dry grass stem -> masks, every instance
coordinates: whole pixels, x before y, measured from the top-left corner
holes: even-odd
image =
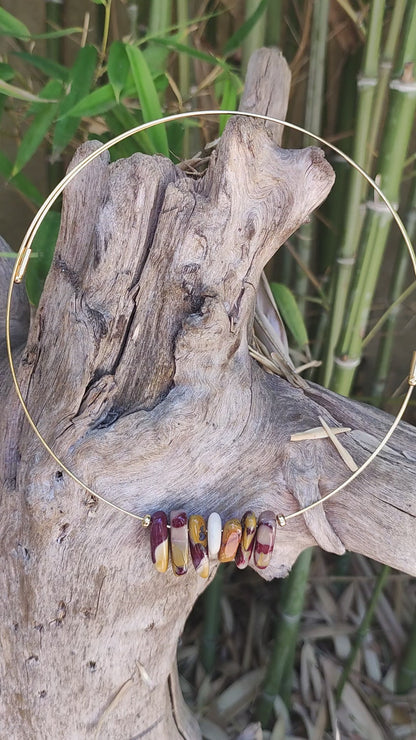
[[[332,429],[328,426],[323,418],[319,416],[320,421],[329,438],[335,447],[341,457],[349,469],[353,472],[359,469],[357,465],[350,454],[336,437]]]
[[[292,434],[290,438],[290,441],[296,442],[315,439],[322,439],[330,437],[328,433],[323,427],[316,427],[305,431]],[[333,435],[350,432],[352,428],[346,427],[329,428]]]

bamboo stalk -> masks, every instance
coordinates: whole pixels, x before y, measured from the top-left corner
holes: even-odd
[[[63,18],[64,0],[45,0],[46,24],[46,31],[54,30],[63,26]],[[60,157],[53,160],[48,156],[47,174],[49,191],[53,190],[57,183],[58,183],[64,175],[62,158]],[[56,38],[46,38],[46,54],[49,59],[59,63],[63,63],[63,44],[64,42],[62,37]],[[52,151],[48,144],[48,152]]]
[[[270,727],[272,719],[273,705],[277,695],[281,694],[283,687],[287,694],[288,674],[293,671],[293,661],[305,596],[306,585],[308,579],[313,549],[309,548],[300,554],[284,584],[272,652],[264,683],[256,705],[256,717],[261,723],[264,728]]]
[[[388,91],[388,85],[390,78],[394,59],[401,31],[407,0],[396,0],[393,6],[392,14],[388,29],[387,37],[382,56],[380,61],[377,87],[375,93],[372,118],[372,126],[370,127],[367,154],[367,158],[364,169],[370,173],[376,147],[378,134],[382,126],[382,117]]]
[[[346,199],[346,209],[343,236],[338,253],[330,292],[333,297],[333,301],[326,345],[324,352],[323,371],[320,382],[329,387],[332,374],[335,348],[339,338],[346,307],[362,220],[360,216],[360,204],[363,192],[363,179],[357,171],[353,170],[350,172],[348,192]],[[377,79],[378,62],[385,5],[384,0],[374,0],[372,5],[361,73],[357,82],[358,93],[357,112],[357,121],[352,152],[353,159],[363,167],[367,160],[367,144],[372,123],[372,108],[375,86]]]
[[[172,4],[173,0],[157,0],[159,1],[149,3],[148,35],[165,37],[168,29],[172,26]],[[159,47],[150,40],[147,45],[149,52],[149,56],[147,60],[151,68],[153,73],[159,72],[163,73],[166,68],[167,59],[169,55],[169,48]],[[158,96],[163,101],[163,92]]]
[[[283,10],[284,0],[272,0],[274,1],[269,3],[266,13],[267,19],[265,31],[265,42],[267,46],[277,46],[281,49],[281,43],[283,20]]]
[[[266,29],[267,13],[263,12],[255,25],[247,35],[242,44],[242,71],[244,75],[246,71],[249,59],[253,52],[257,49],[262,47],[265,43]],[[256,10],[260,3],[260,0],[246,0],[245,5],[245,19],[249,18]]]
[[[406,693],[412,689],[416,684],[416,611],[415,613],[413,623],[403,654],[399,668],[396,681],[396,690],[398,694]]]
[[[366,611],[356,635],[354,643],[352,647],[347,661],[343,669],[338,682],[335,695],[337,704],[341,701],[343,690],[348,679],[355,661],[358,651],[362,645],[365,638],[368,633],[374,614],[378,601],[381,595],[387,579],[390,573],[390,566],[383,566],[379,573],[374,590]]]
[[[363,169],[370,173],[376,147],[378,135],[382,128],[382,117],[388,91],[388,85],[399,38],[407,0],[397,0],[393,7],[388,29],[386,41],[379,65],[378,79],[374,98],[372,118],[367,147],[367,158]],[[334,253],[334,245],[338,245],[340,236],[338,224],[342,224],[342,217],[345,207],[345,180],[350,170],[345,160],[337,156],[330,156],[330,161],[335,170],[337,186],[332,190],[324,206],[324,213],[331,216],[332,231],[325,229],[323,237],[320,241],[320,260],[327,251]],[[354,71],[357,55],[350,57],[346,64],[340,88],[342,92],[338,105],[339,115],[337,126],[337,131],[347,131],[353,128],[355,117],[355,105],[350,102],[355,98],[349,87],[354,78]],[[348,155],[352,152],[347,138],[341,147]],[[331,263],[328,259],[320,267],[321,272]],[[333,248],[328,250],[327,241]]]
[[[62,27],[63,23],[63,0],[45,0],[46,22],[46,30],[48,31],[55,30]],[[63,53],[62,38],[49,38],[46,39],[46,56],[54,61],[61,63],[63,62]]]
[[[191,72],[191,59],[186,53],[180,53],[178,57],[178,74],[179,90],[181,95],[182,101],[188,100],[190,96]],[[177,0],[177,17],[179,28],[181,35],[181,42],[185,45],[189,45],[189,36],[187,32],[187,27],[189,20],[188,10],[189,4],[186,0]],[[183,146],[183,151],[182,155],[184,159],[190,158],[190,131],[187,126],[184,131]]]
[[[139,12],[139,8],[137,0],[128,0],[128,4],[126,9],[129,22],[129,35],[134,42],[137,38],[137,31]]]
[[[410,295],[416,290],[416,281],[413,281],[389,306],[379,319],[377,321],[368,333],[363,340],[362,345],[363,349],[371,342],[387,321],[391,315],[397,312],[401,304],[405,302]],[[408,268],[408,263],[406,260],[406,268]],[[407,251],[405,255],[409,255]]]
[[[337,392],[346,395],[350,392],[356,369],[360,363],[362,351],[362,338],[365,333],[378,276],[383,259],[392,219],[391,214],[379,202],[371,200],[366,203],[366,218],[363,245],[357,265],[351,301],[341,338],[338,345],[331,388]],[[405,24],[406,36],[400,60],[400,77],[391,82],[391,98],[382,150],[380,158],[379,177],[381,186],[388,199],[393,203],[397,203],[399,199],[402,174],[409,142],[413,127],[416,108],[416,85],[413,75],[413,66],[416,61],[416,4],[410,3]]]
[[[349,175],[351,170],[345,159],[330,150],[327,155],[336,176],[336,185],[331,191],[322,208],[324,221],[329,222],[330,227],[320,228],[319,239],[319,253],[317,254],[318,274],[322,274],[332,266],[342,235],[343,218],[345,211]],[[340,83],[340,94],[337,103],[336,131],[340,139],[337,143],[346,154],[352,157],[353,133],[356,118],[355,114],[357,93],[356,79],[358,74],[360,61],[359,55],[355,53],[348,58],[344,66]]]
[[[322,282],[323,288],[328,290],[329,294],[326,298],[327,305],[326,310],[322,311],[314,329],[310,328],[313,338],[312,355],[315,360],[320,360],[322,356],[330,319],[328,307],[333,305],[332,292],[335,286],[329,279],[330,270],[335,261],[337,251],[342,235],[343,216],[345,211],[350,168],[344,158],[329,151],[327,156],[334,170],[336,185],[331,191],[322,208],[323,222],[318,225],[317,241],[319,248],[317,255],[317,274],[323,276]],[[360,60],[356,53],[349,57],[344,67],[340,84],[341,93],[337,105],[337,112],[336,131],[342,135],[341,149],[350,156],[353,139],[352,134],[355,122],[356,94],[356,78],[358,73]],[[323,369],[311,373],[309,377],[313,380],[318,379],[322,374]]]
[[[110,28],[111,6],[112,0],[106,0],[103,24],[102,38],[101,42],[100,57],[100,64],[97,66],[101,67],[104,61],[106,54],[109,37]]]
[[[389,303],[391,307],[380,343],[377,359],[372,391],[375,402],[379,405],[384,393],[391,360],[398,316],[401,308],[400,298],[403,294],[403,288],[409,274],[409,258],[407,250],[403,245],[397,255],[396,262],[392,274],[392,278],[389,295]],[[416,180],[415,178],[409,200],[409,205],[405,225],[411,241],[416,238]],[[409,293],[415,284],[413,280],[413,284],[409,286]]]
[[[219,628],[221,620],[221,598],[223,589],[224,569],[220,564],[213,580],[204,593],[203,598],[204,609],[202,638],[200,648],[200,660],[207,674],[213,673],[216,661],[216,655],[219,638]]]
[[[313,7],[311,33],[309,71],[306,95],[305,122],[305,128],[319,135],[321,131],[321,126],[323,107],[325,68],[329,4],[329,0],[322,0],[318,3],[314,3]],[[315,230],[315,224],[311,221],[302,226],[297,233],[297,252],[300,260],[310,266]],[[301,312],[305,315],[305,302],[308,286],[308,275],[297,266],[295,276],[295,291]],[[304,137],[303,146],[309,146],[316,143],[309,137]]]
[[[179,88],[183,101],[189,96],[190,80],[190,58],[185,54],[180,54],[178,60]],[[188,4],[187,0],[177,0],[177,17],[179,29],[181,36],[181,43],[187,46],[189,42],[187,30],[187,26],[189,21],[188,10]]]
[[[171,15],[172,9],[171,4],[171,0],[157,0],[157,2],[150,2],[149,23],[149,34],[156,34],[165,32],[171,26]]]

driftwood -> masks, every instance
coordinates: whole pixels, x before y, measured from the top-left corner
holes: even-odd
[[[249,354],[256,294],[262,269],[274,252],[325,198],[333,183],[333,171],[318,148],[287,152],[275,145],[282,132],[257,121],[231,118],[204,177],[194,180],[165,158],[140,155],[110,164],[107,155],[95,160],[66,190],[60,235],[42,299],[24,343],[27,309],[21,294],[14,309],[23,317],[13,325],[16,360],[21,357],[19,380],[33,417],[59,457],[87,484],[116,503],[139,514],[182,506],[190,513],[240,515],[248,508],[290,513],[334,488],[350,474],[328,438],[290,443],[290,435],[319,425],[319,415],[331,426],[351,427],[341,440],[358,465],[366,458],[391,421],[386,414],[313,386],[298,387],[289,380],[267,373]],[[181,697],[176,676],[176,645],[191,607],[206,585],[192,570],[184,577],[157,574],[151,565],[147,533],[135,521],[87,495],[55,465],[27,425],[2,364],[1,473],[1,737],[25,738],[198,738],[200,734]],[[416,430],[403,423],[381,456],[361,477],[336,497],[280,530],[271,564],[263,574],[267,579],[285,576],[301,550],[315,543],[332,552],[357,551],[415,575],[416,503]],[[262,51],[253,59],[242,108],[285,116],[289,82],[288,68],[279,53]],[[75,162],[97,145],[88,142],[76,153]],[[3,295],[10,270],[6,264],[1,275]]]

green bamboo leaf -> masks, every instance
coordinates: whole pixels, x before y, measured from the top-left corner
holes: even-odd
[[[0,63],[0,78],[5,81],[8,81],[14,78],[14,71],[12,67],[8,64],[4,63]]]
[[[287,327],[293,336],[297,344],[302,347],[308,344],[308,337],[303,318],[292,292],[284,285],[280,283],[272,282],[270,286],[278,308]]]
[[[186,54],[191,57],[205,61],[214,66],[220,66],[225,69],[229,69],[228,63],[212,54],[204,52],[176,41],[174,37],[171,36],[167,37],[158,37],[152,38],[152,43],[163,45],[176,52]]]
[[[142,53],[154,82],[155,82],[157,76],[164,72],[167,67],[167,58],[169,54],[169,49],[161,45],[157,45],[150,41],[149,44],[142,52]]]
[[[70,28],[47,32],[40,34],[31,34],[30,37],[31,40],[38,40],[59,38],[76,34],[82,34],[84,28],[80,27],[70,27]]]
[[[47,105],[41,105],[37,103],[32,106],[30,111],[34,116],[33,120],[31,124],[24,135],[18,150],[16,160],[12,172],[12,177],[16,175],[31,158],[37,149],[42,143],[49,128],[56,115],[58,104],[59,103],[49,99],[50,95],[54,98],[60,98],[62,91],[62,82],[55,80],[50,80],[39,95],[46,98]]]
[[[130,157],[138,151],[144,151],[142,147],[135,142],[135,137],[129,137],[126,139],[121,141],[111,149],[111,156],[113,160]],[[130,128],[120,124],[119,116],[116,113],[120,107],[120,105],[104,114],[104,118],[107,125],[108,131],[111,131],[111,137],[116,136]],[[153,152],[153,148],[151,146],[151,152]]]
[[[134,80],[138,97],[141,105],[144,121],[150,121],[162,117],[162,112],[152,76],[144,56],[138,48],[130,45],[126,45],[126,50]],[[168,144],[165,126],[159,126],[148,132],[149,138],[154,144],[155,152],[169,156]]]
[[[256,9],[252,14],[228,40],[224,48],[224,55],[227,56],[233,52],[240,46],[242,42],[248,35],[266,9],[268,4],[268,0],[261,0],[261,1]]]
[[[27,38],[30,36],[30,32],[26,25],[2,8],[0,8],[0,35],[8,35],[17,38]]]
[[[116,100],[119,102],[121,92],[126,84],[130,68],[129,61],[126,54],[125,46],[121,41],[116,41],[111,44],[108,59],[107,73],[108,75],[109,81],[113,89]]]
[[[124,105],[119,104],[106,114],[106,121],[110,130],[114,136],[137,126],[140,123]],[[152,143],[149,139],[147,130],[128,138],[116,146],[123,151],[119,156],[127,157],[138,151],[148,154],[154,154],[154,148]]]
[[[70,72],[70,88],[66,97],[64,97],[60,104],[58,113],[59,119],[55,127],[53,142],[53,157],[61,152],[73,137],[78,127],[79,123],[81,117],[68,116],[68,112],[72,110],[78,101],[82,101],[88,93],[93,80],[97,61],[97,50],[92,46],[88,45],[80,49],[78,53],[74,64]]]
[[[70,110],[66,114],[66,116],[78,117],[82,117],[99,115],[113,108],[117,103],[112,86],[110,84],[106,84],[90,93],[81,100]]]
[[[156,92],[159,94],[159,93],[163,93],[169,86],[169,81],[165,73],[166,72],[161,72],[154,77],[153,80]]]
[[[31,181],[22,173],[17,174],[11,181],[11,176],[13,168],[13,164],[0,150],[0,173],[4,178],[5,180],[9,181],[27,198],[39,206],[41,205],[44,199],[41,193]]]
[[[169,149],[171,158],[175,161],[180,161],[183,157],[183,148],[185,132],[187,128],[183,121],[173,121],[167,125],[167,132]]]
[[[0,92],[9,97],[15,98],[26,102],[45,103],[50,103],[51,101],[47,99],[42,98],[31,93],[25,90],[0,79]]]
[[[60,225],[60,213],[53,211],[49,211],[46,215],[36,235],[32,246],[33,254],[33,258],[29,260],[25,280],[26,289],[29,300],[34,306],[38,305],[43,288],[44,282],[48,273],[52,260]]]
[[[238,93],[241,91],[242,85],[234,75],[221,75],[216,85],[216,91],[218,98],[222,101],[220,106],[222,110],[236,110]],[[229,117],[224,115],[220,117],[219,124],[219,136],[223,133],[226,124]]]
[[[43,107],[43,102],[58,104],[62,95],[64,89],[62,83],[56,80],[49,80],[38,94],[38,100],[34,101],[27,111],[28,116],[36,115]]]
[[[87,45],[79,50],[73,66],[70,71],[70,88],[68,93],[62,100],[60,104],[59,113],[60,117],[67,115],[70,110],[81,100],[88,94],[94,75],[98,54],[96,48],[91,45]]]
[[[14,52],[14,56],[16,56],[27,62],[44,73],[48,77],[66,82],[69,78],[69,71],[65,66],[46,58],[26,52]]]

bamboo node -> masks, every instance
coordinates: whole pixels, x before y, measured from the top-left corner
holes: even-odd
[[[337,357],[336,357],[334,359],[335,364],[343,369],[354,369],[354,368],[359,366],[360,362],[359,358]]]
[[[364,76],[359,76],[357,82],[357,86],[360,88],[370,87],[374,87],[376,86],[378,81],[376,77],[370,77],[366,76],[362,75]]]
[[[366,208],[375,212],[388,214],[390,218],[392,218],[392,214],[390,209],[383,200],[378,201],[372,200],[368,200],[366,203]],[[396,210],[398,209],[398,203],[391,203],[392,207]]]
[[[402,79],[396,79],[391,81],[390,85],[390,89],[396,90],[400,92],[405,94],[407,93],[412,94],[416,94],[416,81],[406,81]]]
[[[355,257],[340,257],[336,259],[337,264],[344,265],[354,265],[356,260]]]

